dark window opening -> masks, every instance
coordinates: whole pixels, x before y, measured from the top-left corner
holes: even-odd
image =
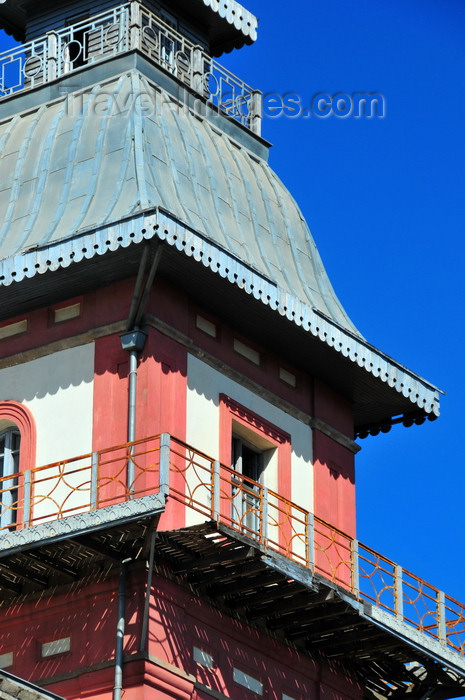
[[[264,464],[264,456],[262,451],[241,437],[233,436],[232,443],[232,466],[236,473],[233,479],[233,519],[239,523],[245,532],[252,535],[260,535],[260,521],[261,489],[260,485]]]
[[[86,65],[88,57],[87,34],[87,28],[81,27],[72,28],[88,19],[88,15],[81,15],[68,20],[66,24],[70,29],[68,40],[64,48],[64,60],[70,64],[73,69]]]
[[[17,515],[17,502],[18,496],[17,492],[19,465],[20,435],[19,430],[15,427],[11,427],[0,433],[0,527],[7,527],[12,526],[16,523]]]

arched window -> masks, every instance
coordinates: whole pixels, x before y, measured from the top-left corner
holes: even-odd
[[[17,517],[17,494],[20,448],[20,431],[14,424],[0,432],[0,491],[1,495],[0,524],[1,527],[7,527],[15,524]]]
[[[36,439],[36,431],[35,422],[31,413],[25,406],[15,401],[0,401],[0,527],[10,527],[16,524],[18,511],[18,493],[22,489],[18,484],[19,480],[18,475],[27,470],[35,467]],[[21,494],[19,494],[19,501],[21,501]]]

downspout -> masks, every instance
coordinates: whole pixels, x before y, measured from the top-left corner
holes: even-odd
[[[122,694],[123,661],[124,651],[125,615],[126,583],[126,569],[127,559],[120,562],[118,601],[117,627],[116,638],[115,663],[114,688],[113,691],[113,700],[121,700]]]
[[[150,608],[150,597],[154,567],[154,561],[156,538],[156,531],[154,530],[151,535],[151,539],[148,570],[147,575],[146,592],[144,604],[144,609],[141,632],[141,637],[139,651],[143,653],[147,652],[148,642],[148,623]]]
[[[137,374],[138,364],[138,357],[145,345],[147,334],[139,329],[139,325],[144,309],[162,253],[162,245],[158,244],[142,291],[143,280],[150,252],[150,247],[145,245],[140,263],[125,332],[121,337],[121,348],[129,353],[129,364],[128,419],[127,442],[134,442],[136,433]],[[123,671],[125,619],[126,581],[126,566],[130,559],[120,561],[117,626],[115,652],[115,666],[113,696],[113,700],[121,700],[123,685]],[[128,454],[127,477],[128,496],[131,500],[134,494],[134,464],[131,458],[133,451],[133,446]]]
[[[137,379],[138,358],[139,346],[136,344],[129,352],[129,395],[128,418],[128,442],[133,442],[135,439],[136,411]],[[145,343],[145,337],[141,342]],[[128,483],[132,484],[132,480]]]
[[[139,328],[147,299],[158,267],[162,252],[162,245],[158,244],[143,288],[142,290],[143,279],[150,251],[148,246],[144,247],[135,286],[125,333],[121,335],[121,348],[129,353],[129,368],[128,425],[127,442],[133,442],[136,438],[136,414],[138,357],[145,345],[147,334]],[[129,498],[133,498],[134,488],[134,464],[129,457],[127,472],[127,486],[129,490]]]
[[[138,365],[138,357],[145,345],[147,334],[136,327],[132,331],[124,333],[121,337],[121,347],[129,353],[129,373],[128,377],[129,381],[128,402],[128,418],[127,441],[130,443],[135,440],[136,428],[137,377]],[[134,497],[134,481],[135,475],[132,457],[134,450],[134,446],[130,446],[128,453],[127,471],[126,480],[129,500]]]

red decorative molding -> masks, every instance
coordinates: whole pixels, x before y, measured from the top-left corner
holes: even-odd
[[[0,421],[7,420],[16,425],[19,430],[21,436],[19,469],[22,471],[35,467],[36,449],[36,425],[32,413],[22,404],[12,400],[0,401]]]
[[[231,464],[231,454],[233,427],[233,419],[241,423],[256,433],[262,435],[277,448],[278,456],[278,492],[285,498],[291,498],[292,489],[291,456],[291,439],[290,435],[225,394],[219,394],[220,412],[220,462],[227,465]]]
[[[248,423],[256,429],[277,443],[282,444],[290,442],[291,436],[249,409],[238,403],[234,399],[224,394],[220,394],[220,402],[224,404],[229,410],[232,415],[238,417],[243,421]]]

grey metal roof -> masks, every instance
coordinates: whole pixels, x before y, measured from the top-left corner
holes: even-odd
[[[205,118],[193,116],[186,106],[153,85],[139,71],[130,71],[105,83],[95,84],[83,98],[63,98],[0,122],[0,257],[3,261],[2,282],[19,281],[26,273],[15,265],[16,273],[12,278],[13,257],[37,247],[47,246],[160,206],[177,219],[241,260],[282,290],[321,312],[352,332],[356,331],[334,293],[309,230],[294,200],[264,159],[257,157]],[[143,103],[133,104],[136,95],[143,95],[151,108],[144,113]],[[67,262],[71,248],[63,244],[61,256]]]
[[[170,249],[197,265],[199,280],[202,268],[231,283],[219,293],[232,298],[234,288],[242,295],[233,302],[238,309],[248,300],[252,312],[252,299],[261,306],[263,319],[277,312],[283,320],[309,337],[299,353],[301,364],[307,367],[310,345],[316,361],[318,354],[315,343],[326,353],[318,359],[319,374],[331,385],[335,375],[351,401],[358,405],[358,426],[385,425],[395,415],[433,418],[439,414],[438,389],[368,344],[352,325],[332,289],[311,234],[293,198],[266,162],[266,145],[216,112],[203,114],[151,82],[140,70],[133,69],[93,84],[78,97],[73,93],[41,104],[44,95],[60,94],[66,81],[59,81],[53,94],[48,87],[4,101],[6,111],[23,110],[0,123],[0,276],[4,303],[16,304],[16,282],[24,281],[25,295],[36,276],[68,269],[69,282],[75,278],[74,263],[82,267],[148,239],[164,240]],[[39,300],[45,298],[51,278],[41,281]],[[281,324],[274,324],[279,335],[274,340],[277,350],[283,341]],[[101,74],[102,66],[81,73],[87,77]],[[187,293],[195,278],[183,282]],[[106,268],[103,259],[98,269]],[[194,292],[201,299],[201,289]]]

